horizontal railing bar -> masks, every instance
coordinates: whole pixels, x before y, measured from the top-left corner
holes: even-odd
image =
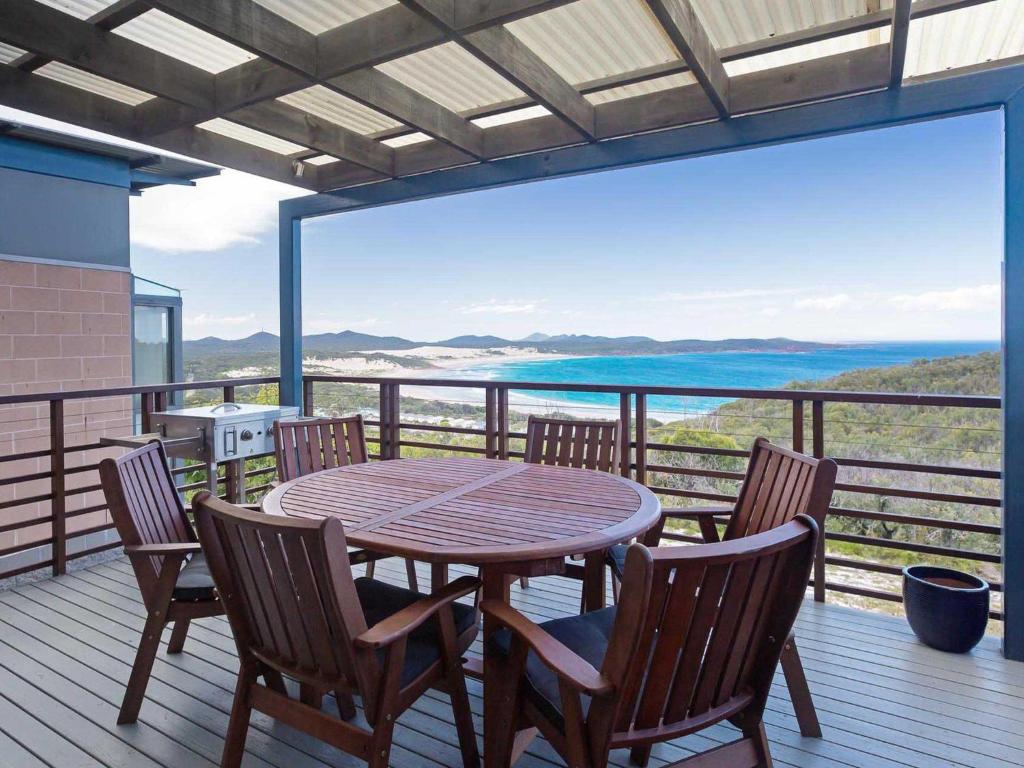
[[[49,457],[51,452],[48,449],[28,452],[13,453],[8,455],[0,456],[0,463],[5,463],[20,460]]]
[[[410,423],[403,422],[398,425],[402,430],[417,431],[426,431],[456,434],[461,434],[482,436],[486,435],[486,430],[478,428],[452,427],[448,426],[424,424]]]
[[[1001,479],[1002,473],[998,470],[989,470],[969,467],[932,465],[872,460],[831,457],[838,465],[843,466],[923,473],[982,478],[987,479]]]
[[[830,516],[856,519],[871,520],[916,526],[939,528],[957,531],[996,535],[1000,535],[1002,531],[1002,526],[921,516],[903,515],[896,513],[885,513],[836,507],[832,507],[829,512]]]
[[[36,540],[22,543],[17,545],[13,545],[4,549],[0,549],[0,557],[10,555],[47,545],[52,544],[54,540],[52,536]]]
[[[724,502],[735,503],[737,497],[730,495],[697,491],[677,489],[658,486],[648,485],[648,487],[653,493],[672,496]]]
[[[435,379],[428,378],[340,376],[318,374],[303,376],[306,382],[368,384],[387,384],[468,389],[495,388],[507,390],[633,394],[722,398],[859,403],[869,403],[887,405],[920,405],[996,409],[1001,408],[1001,397],[991,396],[850,392],[803,390],[687,387],[587,384],[571,383],[477,380]]]
[[[0,534],[12,531],[20,530],[42,524],[52,523],[53,519],[52,514],[41,517],[17,521],[0,526]]]
[[[53,473],[48,469],[47,471],[40,472],[24,475],[0,479],[0,487],[34,480],[49,479]]]
[[[119,539],[118,541],[111,542],[99,545],[73,553],[69,553],[67,557],[68,560],[76,559],[99,553],[100,552],[116,548],[122,545]]]
[[[222,389],[226,386],[237,387],[251,386],[264,384],[279,383],[280,377],[256,377],[193,382],[185,382],[148,385],[140,385],[89,390],[74,390],[55,392],[0,396],[0,405],[17,404],[58,400],[76,400],[123,396],[139,394],[149,394],[207,389]]]
[[[902,576],[902,567],[882,564],[869,561],[854,560],[846,558],[831,556],[826,556],[825,561],[827,565],[832,565],[836,567],[872,572],[900,577]],[[992,582],[987,582],[992,590],[997,592],[1002,591],[1003,586],[1001,582]]]
[[[894,488],[853,484],[842,484],[838,483],[834,486],[836,491],[841,491],[882,496],[887,496],[972,505],[995,507],[1000,507],[1002,503],[1001,499],[989,497],[977,497],[958,494],[949,494],[900,488]]]
[[[745,475],[741,472],[736,472],[701,468],[675,467],[664,465],[652,464],[648,464],[646,468],[649,473],[658,473],[705,477],[741,481]],[[635,463],[631,468],[635,468]]]
[[[53,496],[52,493],[41,494],[17,499],[13,499],[5,502],[0,503],[0,510],[22,506],[33,503],[48,501],[52,500]]]
[[[999,564],[1000,560],[999,555],[916,543],[877,538],[855,534],[832,532],[826,532],[825,537],[827,541],[833,541],[858,544],[865,546],[875,547],[921,553],[936,556]]]
[[[84,486],[76,488],[69,488],[65,490],[65,496],[79,495],[95,491],[102,491],[104,487],[100,484],[94,484],[92,485]]]
[[[404,447],[415,447],[427,449],[433,449],[486,455],[486,450],[483,448],[468,446],[448,445],[414,441],[401,440],[398,444]]]
[[[54,562],[52,558],[40,561],[13,569],[3,571],[0,577],[5,578],[12,578],[27,573],[45,568],[51,568]],[[44,544],[39,546],[46,546]]]
[[[744,458],[749,458],[750,452],[746,450],[736,449],[728,449],[688,445],[680,445],[648,442],[647,447],[648,451],[658,451],[720,456]]]

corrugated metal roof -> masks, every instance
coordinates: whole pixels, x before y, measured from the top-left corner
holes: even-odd
[[[216,118],[197,125],[197,127],[283,155],[290,155],[308,150],[306,147],[283,140],[271,135],[232,122],[221,118]]]
[[[642,0],[582,0],[508,24],[507,28],[570,83],[577,84],[676,60],[680,57]]]
[[[217,73],[246,62],[257,57],[240,48],[189,25],[160,11],[152,10],[116,28],[114,33],[210,72]]]
[[[27,53],[23,50],[0,42],[0,63],[5,64],[15,60],[25,53]]]
[[[533,106],[517,109],[493,115],[485,116],[474,119],[470,121],[482,128],[487,128],[536,118],[552,114],[547,108],[539,105],[533,105]]]
[[[318,155],[312,157],[306,158],[302,161],[305,163],[316,166],[328,165],[339,161],[339,159],[329,155]]]
[[[38,2],[52,7],[81,19],[86,19],[114,4],[115,0],[35,0]]]
[[[393,148],[407,146],[432,140],[430,136],[420,132],[414,132],[407,134],[387,139],[382,140],[381,143]]]
[[[692,84],[696,82],[695,78],[690,72],[685,72],[654,79],[612,88],[588,94],[584,97],[594,105],[651,93]]]
[[[716,48],[724,48],[826,24],[844,19],[865,15],[872,11],[892,8],[892,0],[692,0],[696,12]]]
[[[455,43],[447,43],[382,64],[376,68],[453,111],[460,112],[519,98],[525,94]]]
[[[748,73],[807,61],[823,57],[847,52],[889,42],[891,30],[888,26],[851,34],[733,61],[723,64],[730,77]]]
[[[279,98],[279,101],[362,134],[369,134],[399,127],[403,124],[325,87],[317,85]]]
[[[152,94],[133,88],[58,62],[50,62],[35,71],[34,74],[56,80],[71,86],[134,106],[155,98]]]
[[[318,34],[396,4],[396,0],[256,0],[257,3],[313,33]]]
[[[995,0],[995,2],[969,7],[912,21],[908,43],[905,77],[931,73],[1015,56],[1024,55],[1024,2],[1020,0]]]

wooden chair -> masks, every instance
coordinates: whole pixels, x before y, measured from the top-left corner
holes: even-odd
[[[530,414],[528,420],[524,459],[526,463],[541,464],[589,469],[598,471],[614,473],[618,470],[621,453],[620,434],[621,428],[619,420],[579,420],[538,417]],[[565,573],[572,578],[582,578],[582,572],[575,567]],[[530,585],[527,577],[519,577],[520,588],[525,589]]]
[[[663,510],[659,523],[644,536],[643,541],[647,546],[658,546],[666,523],[673,519],[697,521],[705,542],[712,543],[720,540],[716,519],[729,517],[722,540],[730,541],[767,531],[787,523],[800,514],[807,514],[823,530],[835,483],[837,466],[831,459],[817,459],[774,445],[764,438],[757,438],[754,443],[744,480],[734,507],[691,507]],[[804,736],[821,737],[821,729],[794,638],[789,636],[782,655],[782,665],[800,728]],[[608,559],[615,579],[622,577],[627,546],[619,545],[609,550]]]
[[[496,690],[486,692],[503,703],[501,716],[487,723],[486,750],[496,750],[501,765],[510,765],[529,741],[531,727],[539,730],[571,767],[607,768],[611,749],[630,748],[632,762],[645,766],[653,744],[686,736],[726,719],[741,730],[739,739],[670,765],[698,768],[769,768],[772,763],[762,717],[782,648],[799,611],[814,557],[817,523],[803,514],[780,528],[745,538],[693,547],[668,547],[650,550],[641,544],[631,545],[626,556],[621,601],[617,606],[537,625],[502,601],[484,600],[481,609],[503,627],[489,641],[488,650],[498,655],[502,667]]]
[[[224,612],[199,543],[174,484],[162,444],[155,441],[115,459],[107,458],[100,463],[99,470],[107,504],[136,576],[147,616],[118,719],[119,724],[134,723],[137,719],[165,624],[174,623],[167,650],[170,655],[182,652],[191,619],[219,615]]]
[[[479,580],[464,576],[427,596],[367,578],[353,579],[342,522],[333,517],[318,521],[265,515],[228,504],[204,492],[194,502],[198,529],[215,583],[221,594],[238,649],[240,668],[221,765],[230,768],[241,763],[251,712],[255,709],[368,762],[371,768],[387,767],[396,719],[430,687],[442,687],[450,695],[465,768],[478,766],[479,760],[461,660],[477,634],[476,610],[454,601],[477,591]],[[280,681],[283,674],[299,681],[303,688],[319,694],[335,691],[340,719],[291,696]],[[355,716],[352,694],[361,694],[369,730],[348,722]],[[262,673],[269,685],[256,682]]]
[[[275,421],[273,428],[277,471],[281,483],[318,471],[368,462],[368,455],[363,418],[360,414],[348,417],[309,419],[290,421]],[[366,575],[373,579],[376,559],[383,559],[384,555],[364,551],[361,558],[354,558],[353,562],[366,561]],[[405,559],[409,588],[416,592],[418,584],[414,560]]]

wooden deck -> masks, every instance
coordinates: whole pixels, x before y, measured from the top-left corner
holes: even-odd
[[[0,766],[109,766],[124,768],[212,766],[219,760],[235,678],[236,660],[228,626],[222,618],[195,622],[182,656],[158,658],[138,725],[120,727],[114,724],[144,615],[128,562],[119,559],[61,577],[0,592]],[[777,765],[807,768],[912,766],[916,768],[1009,768],[1024,765],[1024,665],[1002,660],[996,640],[988,639],[970,656],[954,657],[921,647],[901,620],[808,601],[797,624],[800,647],[825,732],[823,740],[801,739],[780,679],[765,715]],[[459,756],[446,696],[432,693],[400,719],[391,763],[396,766],[458,766]],[[248,739],[247,766],[293,768],[363,764],[256,714]],[[514,604],[540,621],[578,609],[578,583],[534,578],[525,593],[513,586]],[[653,767],[734,737],[731,727],[723,725],[654,750]],[[561,764],[547,744],[537,740],[518,765],[541,768]],[[405,575],[401,560],[380,562],[377,575],[402,585]],[[469,682],[476,715],[482,708],[479,683]],[[616,765],[628,765],[625,753],[616,755]]]

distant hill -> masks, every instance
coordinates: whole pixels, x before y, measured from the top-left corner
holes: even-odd
[[[420,342],[392,336],[384,337],[350,331],[305,336],[303,342],[306,352],[329,357],[355,352],[406,350],[423,346],[474,348],[506,347],[535,349],[544,352],[578,355],[625,355],[731,351],[786,352],[810,351],[837,345],[780,338],[764,339],[687,340],[659,341],[643,336],[613,337],[581,335],[556,335],[534,334],[523,339],[512,340],[494,336],[465,335],[434,342]],[[278,337],[272,333],[261,332],[242,339],[231,340],[209,337],[184,342],[185,360],[229,356],[258,356],[277,353]]]

